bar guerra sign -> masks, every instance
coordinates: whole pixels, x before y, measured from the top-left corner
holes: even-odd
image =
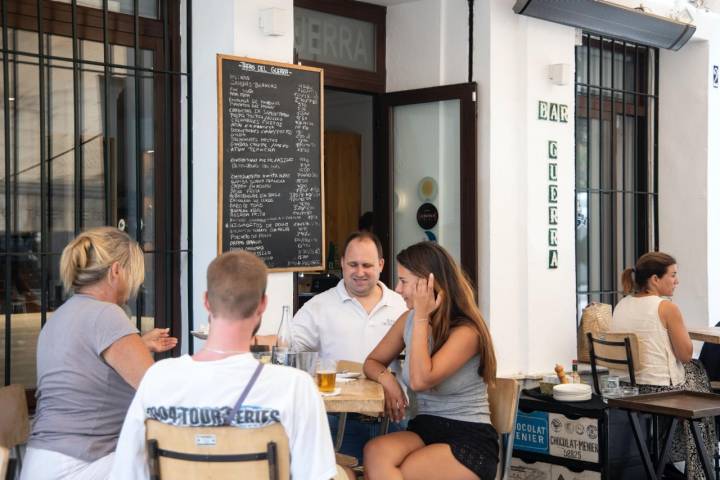
[[[557,140],[547,140],[547,146],[548,174],[547,178],[548,184],[548,229],[547,233],[548,255],[548,269],[554,269],[558,268],[558,180],[558,154],[559,148]],[[538,120],[568,124],[569,109],[567,105],[542,101],[538,101]]]

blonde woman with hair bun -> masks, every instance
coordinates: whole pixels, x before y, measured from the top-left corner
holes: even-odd
[[[65,290],[73,295],[49,317],[39,336],[37,352],[38,385],[37,390],[37,410],[20,479],[68,479],[91,480],[107,478],[113,461],[115,448],[125,415],[143,375],[153,363],[151,352],[168,351],[177,344],[177,339],[170,337],[167,329],[154,329],[141,337],[122,308],[137,292],[144,279],[143,253],[138,244],[122,231],[112,227],[97,227],[81,233],[64,248],[60,261],[60,274]]]

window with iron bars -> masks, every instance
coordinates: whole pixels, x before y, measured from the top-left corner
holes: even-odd
[[[646,251],[657,250],[658,240],[657,142],[658,124],[658,50],[653,48],[584,32],[581,45],[576,46],[576,264],[578,319],[583,308],[591,302],[600,302],[615,305],[621,296],[620,273]]]
[[[188,72],[180,71],[180,2],[169,0],[2,0],[2,15],[0,79],[0,278],[0,372],[4,384],[19,383],[30,389],[36,385],[36,341],[41,327],[66,298],[59,276],[59,259],[65,245],[81,230],[98,225],[117,225],[140,243],[145,255],[146,278],[138,296],[127,308],[130,318],[142,331],[155,327],[169,327],[180,337],[180,265],[190,253],[186,242],[180,242],[180,169],[181,88],[188,88]]]

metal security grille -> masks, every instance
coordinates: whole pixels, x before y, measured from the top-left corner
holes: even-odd
[[[180,264],[191,265],[192,238],[180,239],[180,211],[187,211],[188,232],[192,231],[191,205],[181,205],[181,125],[191,125],[192,108],[190,70],[181,71],[180,2],[169,0],[2,0],[1,116],[0,209],[0,359],[4,384],[20,383],[31,389],[35,386],[35,359],[39,329],[66,298],[59,276],[59,259],[65,245],[83,229],[101,225],[116,225],[137,240],[145,252],[146,280],[137,298],[127,310],[139,328],[171,327],[174,335],[181,335]],[[191,140],[188,135],[188,159],[184,177],[188,198],[192,198]],[[191,315],[192,272],[188,270],[188,310]],[[185,1],[185,18],[190,26],[191,1]],[[191,65],[188,28],[186,38],[187,66]],[[185,110],[181,110],[181,93],[188,96]]]
[[[576,263],[578,318],[589,301],[616,304],[620,297],[619,275],[628,266],[632,266],[637,258],[645,252],[657,249],[658,241],[657,209],[658,203],[657,189],[658,49],[586,33],[582,37],[582,44],[576,47]]]

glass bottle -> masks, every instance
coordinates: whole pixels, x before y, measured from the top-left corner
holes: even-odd
[[[578,359],[577,361],[576,359],[572,361],[572,383],[574,383],[578,384],[582,383],[580,375],[578,371]]]
[[[289,305],[284,305],[283,307],[280,325],[277,336],[276,344],[272,350],[272,363],[294,367],[295,363],[296,355],[293,350],[293,335]]]
[[[280,325],[277,336],[276,347],[283,348],[290,350],[292,347],[293,336],[290,313],[289,306],[287,305],[283,305],[282,310],[282,315]]]

